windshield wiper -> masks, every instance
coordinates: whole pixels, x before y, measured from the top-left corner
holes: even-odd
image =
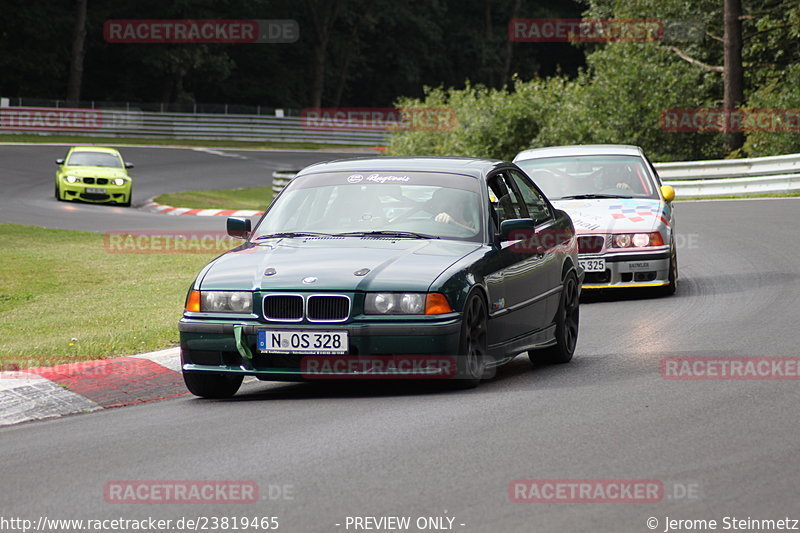
[[[296,232],[281,232],[262,235],[256,238],[256,240],[268,239],[273,238],[281,238],[304,237],[317,237],[322,236],[329,237],[334,235],[328,233],[300,231]]]
[[[573,195],[565,196],[558,198],[558,200],[571,199],[632,199],[632,196],[619,195],[601,194],[581,194],[577,195]]]
[[[439,236],[421,233],[406,231],[384,230],[375,230],[373,231],[359,231],[340,233],[334,234],[337,236],[378,236],[406,238],[433,239],[439,239]]]

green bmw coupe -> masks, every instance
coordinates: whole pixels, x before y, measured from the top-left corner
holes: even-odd
[[[345,160],[312,165],[301,171],[275,199],[253,228],[249,219],[228,218],[227,232],[245,242],[206,265],[191,286],[179,326],[183,375],[188,389],[197,396],[220,398],[234,395],[247,374],[262,380],[293,381],[320,379],[442,379],[462,387],[474,386],[523,351],[534,361],[567,362],[573,357],[578,335],[580,289],[584,274],[578,263],[575,231],[568,214],[554,208],[537,186],[514,163],[468,158],[383,158]]]
[[[133,164],[124,161],[117,149],[94,146],[77,146],[70,148],[65,158],[55,160],[58,167],[55,177],[55,198],[60,201],[71,200],[79,200],[94,203],[114,203],[124,206],[130,206],[132,197],[132,181],[126,170],[133,168]]]

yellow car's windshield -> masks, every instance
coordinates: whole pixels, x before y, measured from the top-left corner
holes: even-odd
[[[71,153],[66,165],[75,166],[96,166],[103,167],[122,168],[122,163],[119,157],[109,153],[99,152],[80,151]]]

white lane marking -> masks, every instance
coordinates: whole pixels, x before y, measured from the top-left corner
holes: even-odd
[[[190,148],[194,151],[206,153],[222,157],[226,157],[245,160],[249,159],[248,157],[238,154],[230,152],[226,152],[210,148]]]

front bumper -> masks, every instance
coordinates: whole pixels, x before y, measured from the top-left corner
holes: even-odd
[[[586,259],[604,259],[606,268],[604,272],[587,272],[583,284],[583,289],[640,288],[649,288],[665,286],[669,284],[670,263],[670,253],[668,248],[662,251],[652,252],[624,253],[589,254],[579,254],[579,260]]]
[[[120,186],[111,184],[96,185],[81,183],[70,184],[64,180],[60,180],[59,186],[61,199],[69,201],[72,200],[77,200],[94,203],[126,203],[130,202],[132,188],[130,183]],[[87,192],[87,189],[104,189],[105,193],[93,193]]]
[[[347,331],[349,344],[346,355],[336,357],[362,356],[375,358],[405,356],[414,359],[422,357],[452,356],[458,352],[461,327],[460,317],[449,318],[427,323],[413,322],[326,324],[303,324],[292,326],[251,321],[200,320],[184,317],[179,323],[182,371],[225,373],[251,375],[263,380],[288,381],[306,381],[309,376],[303,366],[303,359],[307,355],[261,354],[257,347],[257,330],[308,331],[312,330],[331,331]],[[241,326],[241,341],[253,357],[249,357],[238,347],[234,333],[235,326]],[[355,372],[344,371],[342,377],[359,374]],[[307,354],[312,357],[328,357],[320,355]]]

